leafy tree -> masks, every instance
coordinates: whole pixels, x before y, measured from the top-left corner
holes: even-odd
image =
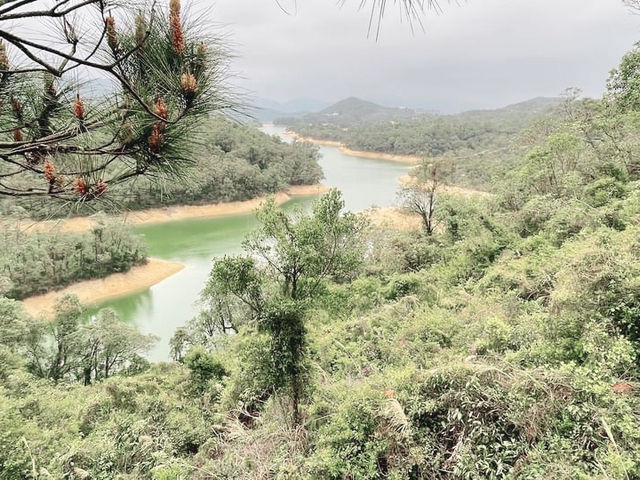
[[[196,391],[201,392],[205,390],[208,382],[215,378],[219,380],[227,374],[223,366],[208,352],[202,346],[191,348],[184,359],[185,364],[191,373],[191,380]]]
[[[610,73],[607,86],[609,94],[623,111],[636,111],[640,109],[640,44],[636,44],[633,49],[624,56],[619,66]]]
[[[245,305],[233,295],[221,295],[210,282],[201,294],[203,310],[188,322],[186,326],[178,328],[170,340],[171,355],[175,362],[183,362],[185,354],[194,346],[203,346],[214,350],[216,341],[221,334],[238,333],[240,326],[245,324],[252,316],[252,310]]]
[[[148,351],[157,339],[151,335],[143,335],[135,327],[122,322],[115,312],[109,309],[102,310],[87,322],[84,309],[75,296],[65,296],[57,302],[53,321],[41,319],[29,319],[25,333],[21,339],[20,348],[26,354],[28,370],[38,377],[50,379],[57,383],[62,380],[82,380],[85,385],[108,378],[140,363],[140,355]]]
[[[83,307],[75,296],[65,296],[58,300],[55,307],[55,316],[52,322],[42,319],[32,319],[25,343],[28,361],[28,368],[34,375],[58,382],[64,378],[71,376],[77,367],[77,358],[81,351],[81,344],[78,332],[81,326],[81,320],[83,313]]]
[[[359,238],[363,224],[354,214],[342,212],[345,204],[338,190],[332,190],[315,203],[311,214],[294,217],[282,211],[271,201],[257,214],[261,224],[257,231],[245,240],[244,247],[251,257],[225,257],[214,264],[208,288],[225,295],[233,295],[249,308],[259,330],[268,333],[271,339],[271,381],[274,390],[291,393],[294,423],[300,422],[300,402],[304,391],[306,350],[305,313],[327,279],[343,281],[353,277],[362,258],[362,243]]]
[[[108,378],[134,364],[138,363],[139,356],[147,352],[158,339],[152,335],[141,334],[136,328],[123,322],[118,316],[116,312],[110,309],[103,309],[94,318],[79,330],[80,354],[79,362],[81,366],[82,376],[85,385]]]
[[[0,379],[6,378],[10,371],[21,363],[21,347],[28,330],[28,318],[24,311],[20,302],[2,296],[0,291]]]
[[[82,234],[67,234],[54,231],[43,233],[31,233],[22,231],[16,228],[6,228],[0,235],[0,275],[8,281],[5,287],[7,297],[21,299],[35,293],[42,293],[82,279],[100,278],[116,272],[126,272],[134,266],[146,261],[146,247],[139,236],[133,234],[130,228],[118,222],[99,221],[92,231]]]

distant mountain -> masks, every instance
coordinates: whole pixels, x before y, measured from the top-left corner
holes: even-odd
[[[354,97],[350,97],[314,113],[291,115],[285,115],[278,117],[272,117],[275,123],[289,126],[302,125],[312,125],[329,127],[348,128],[367,125],[371,125],[393,121],[411,119],[435,119],[440,118],[479,119],[490,118],[494,120],[501,119],[506,121],[511,120],[518,123],[522,120],[555,108],[562,102],[562,98],[552,97],[539,97],[496,109],[473,110],[451,115],[440,115],[421,109],[388,107]]]
[[[319,112],[317,114],[330,116],[337,115],[341,116],[357,114],[362,115],[374,115],[383,112],[389,112],[396,109],[385,107],[375,103],[354,97],[349,97],[330,106]]]
[[[338,127],[345,128],[351,127],[355,125],[373,123],[395,119],[410,118],[422,113],[416,109],[388,107],[354,97],[349,97],[321,110],[318,112],[295,117],[290,115],[286,118],[277,119],[277,122],[287,124],[294,120],[306,123],[319,124],[330,124]]]
[[[562,103],[563,99],[559,97],[537,97],[532,99],[517,103],[508,105],[504,107],[495,109],[475,110],[464,112],[458,115],[487,114],[485,113],[498,114],[502,113],[527,114],[537,114],[551,109],[556,107]]]
[[[562,103],[563,99],[559,97],[538,97],[522,102],[510,105],[503,108],[513,111],[525,111],[531,113],[535,113],[544,111],[550,108],[556,107]]]

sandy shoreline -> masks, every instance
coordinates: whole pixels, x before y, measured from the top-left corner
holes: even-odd
[[[373,227],[398,231],[403,231],[407,232],[420,230],[422,227],[422,223],[421,219],[418,215],[407,213],[396,207],[382,207],[378,208],[365,210],[363,213]]]
[[[488,192],[474,189],[466,188],[454,185],[443,184],[438,187],[438,191],[444,194],[461,196],[466,198],[475,197],[491,198],[494,195]],[[404,175],[398,178],[399,183],[406,185],[415,184],[416,178],[409,175]]]
[[[27,298],[23,302],[26,311],[32,315],[43,315],[47,317],[52,317],[56,300],[65,295],[76,295],[82,304],[91,305],[146,289],[173,275],[183,269],[185,265],[156,258],[149,258],[146,264],[136,266],[126,273],[117,273],[101,279],[87,280],[70,285],[59,290]]]
[[[114,220],[120,220],[124,223],[131,225],[148,225],[190,219],[202,219],[230,215],[251,213],[260,207],[268,197],[264,196],[250,200],[199,205],[179,205],[155,208],[137,211],[130,211],[118,216],[108,217]],[[73,217],[64,219],[43,221],[23,220],[11,224],[24,232],[39,232],[55,230],[65,233],[79,233],[88,231],[96,225],[97,219],[92,217]],[[309,196],[322,194],[329,190],[327,186],[319,184],[317,185],[302,185],[292,186],[287,190],[274,195],[276,203],[280,205],[285,203],[295,196]]]
[[[26,311],[32,315],[52,316],[56,300],[65,295],[76,295],[82,304],[91,305],[146,289],[166,279],[184,268],[182,264],[155,258],[149,258],[146,264],[134,267],[129,272],[113,274],[105,278],[82,281],[52,292],[27,298],[23,302]],[[157,208],[133,212],[115,218],[132,225],[156,224],[187,219],[208,218],[253,212],[263,204],[267,196],[245,201],[200,205],[173,206],[164,208]],[[61,232],[78,233],[87,231],[95,226],[97,219],[90,217],[78,217],[66,219],[36,222],[29,220],[18,222],[17,227],[24,231],[39,232],[55,229]],[[322,185],[300,185],[291,187],[285,192],[280,192],[275,195],[275,201],[279,204],[287,203],[292,197],[317,195],[327,192],[329,187]]]
[[[294,132],[286,132],[281,135],[289,137],[301,142],[310,143],[321,146],[337,147],[343,154],[350,156],[373,159],[389,161],[413,165],[420,163],[421,158],[417,156],[403,155],[399,155],[387,153],[350,149],[340,142],[328,140],[318,139],[311,137],[304,137],[299,135]]]

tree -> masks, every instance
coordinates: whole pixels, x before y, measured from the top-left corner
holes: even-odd
[[[87,385],[110,377],[140,363],[140,355],[148,351],[157,340],[155,336],[141,334],[135,327],[124,323],[112,309],[102,310],[89,320],[85,321],[85,311],[76,296],[65,296],[60,299],[55,307],[55,316],[53,320],[29,318],[26,324],[25,332],[20,340],[20,348],[27,356],[27,369],[36,376],[50,379],[57,383],[63,380],[80,380]]]
[[[413,214],[419,215],[422,221],[424,232],[428,235],[432,235],[436,225],[436,221],[435,214],[437,202],[437,194],[440,190],[443,184],[443,171],[445,167],[444,161],[440,160],[427,161],[425,159],[417,169],[415,178],[411,178],[407,184],[403,186],[399,194],[401,203],[405,210]]]
[[[344,205],[340,192],[332,190],[316,202],[310,215],[290,215],[282,211],[271,200],[258,214],[261,226],[243,242],[249,257],[229,257],[216,261],[212,270],[208,287],[223,295],[232,295],[248,307],[259,331],[267,333],[271,339],[271,384],[276,392],[281,391],[290,393],[292,401],[293,419],[296,424],[300,422],[300,406],[305,384],[306,339],[305,316],[309,307],[327,279],[341,281],[354,277],[363,255],[362,243],[359,238],[364,222],[352,213],[343,213]]]
[[[139,6],[112,0],[71,0],[43,7],[32,1],[8,1],[0,7],[0,138],[0,195],[18,197],[51,197],[84,202],[104,197],[111,187],[141,176],[158,179],[178,178],[194,158],[192,154],[204,121],[211,112],[232,107],[223,84],[226,67],[226,53],[216,40],[203,35],[199,25],[183,15],[180,0],[170,0],[169,12],[160,11],[154,4],[140,11]],[[79,77],[100,78],[113,84],[109,93],[93,99],[74,79]],[[57,25],[44,40],[33,34],[30,24],[33,20],[42,25]]]
[[[611,72],[607,83],[608,95],[612,98],[622,111],[636,111],[640,109],[640,43],[637,43],[631,51],[625,54],[619,66]]]
[[[80,339],[80,357],[79,362],[81,366],[82,378],[85,385],[107,378],[138,362],[138,357],[149,350],[158,339],[152,335],[145,335],[141,333],[133,326],[124,323],[112,309],[103,309],[89,323],[83,326],[79,333]]]
[[[190,350],[184,359],[184,363],[191,372],[191,379],[193,387],[197,392],[201,392],[205,389],[208,382],[214,378],[220,379],[227,374],[223,366],[209,353],[202,346],[196,346]]]
[[[244,324],[252,315],[251,310],[245,306],[242,302],[232,295],[222,295],[216,291],[214,285],[208,284],[203,291],[201,296],[204,309],[195,317],[188,322],[186,326],[177,328],[170,341],[171,356],[173,360],[182,363],[186,354],[192,346],[200,346],[215,349],[215,343],[221,334],[238,333],[240,325]]]
[[[78,333],[84,311],[76,296],[67,295],[58,300],[55,306],[55,315],[52,321],[34,318],[29,322],[28,331],[23,341],[24,348],[27,359],[27,367],[30,372],[39,377],[50,379],[57,383],[64,378],[71,376],[77,366],[77,357],[81,349]]]
[[[4,379],[8,375],[9,371],[16,367],[20,364],[20,346],[24,340],[28,327],[28,317],[24,312],[21,303],[17,301],[3,297],[1,287],[0,289],[0,379]]]

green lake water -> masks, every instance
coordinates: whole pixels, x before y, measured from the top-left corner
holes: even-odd
[[[142,332],[155,334],[160,340],[148,357],[153,361],[169,360],[169,340],[176,328],[183,325],[198,312],[197,298],[206,281],[214,258],[227,254],[237,254],[242,252],[241,243],[245,235],[255,227],[256,223],[254,214],[243,214],[204,219],[178,221],[136,228],[137,232],[144,236],[149,246],[149,255],[185,264],[185,269],[149,289],[99,304],[97,308],[110,307],[117,311],[124,321],[135,323]],[[397,163],[347,156],[334,147],[321,147],[321,165],[325,175],[324,184],[340,189],[343,193],[347,209],[354,211],[360,211],[373,206],[389,206],[395,204],[398,185],[397,178],[407,173],[408,167]],[[298,208],[307,209],[313,201],[314,197],[294,198],[281,208],[289,210]],[[275,135],[281,134],[282,129],[266,124],[262,131]]]

